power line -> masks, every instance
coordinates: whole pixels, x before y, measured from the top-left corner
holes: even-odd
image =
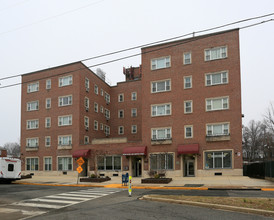
[[[99,55],[84,59],[76,61],[77,62],[84,62],[89,60],[101,58],[107,56],[113,55],[128,51],[144,47],[152,46],[153,45],[170,41],[185,37],[190,36],[194,34],[197,34],[214,30],[237,24],[244,22],[245,22],[262,18],[267,17],[274,15],[274,13],[269,13],[271,14],[267,14],[259,16],[249,18],[233,22],[211,28],[206,29],[190,33],[162,40],[136,46],[120,50],[112,52]],[[22,76],[23,74],[19,74],[15,75],[6,77],[0,78],[0,80],[4,80]],[[81,8],[79,8],[75,10],[79,10]],[[88,4],[87,6],[83,6],[85,7],[89,6]],[[99,1],[100,2],[95,2],[97,3],[101,2]]]
[[[60,73],[53,76],[51,77],[56,77],[62,75],[63,75],[81,70],[88,68],[91,68],[107,64],[130,58],[144,54],[151,53],[157,51],[184,44],[198,40],[201,38],[206,38],[211,36],[215,34],[214,33],[203,36],[198,36],[194,38],[190,38],[183,41],[184,42],[177,43],[175,42],[174,44],[147,51],[142,53],[139,53],[123,57],[107,61],[100,63],[95,64],[90,66],[86,66],[83,68],[81,68],[74,70]],[[6,88],[14,86],[20,85],[45,79],[49,78],[48,75],[47,77],[43,77],[38,79],[26,81],[27,82],[22,82],[0,87],[0,89]],[[237,29],[244,29],[259,25],[270,22],[270,21],[274,21],[274,19],[270,19],[268,20],[267,20],[256,23],[249,25],[244,26]],[[24,75],[22,74],[18,75],[20,76]],[[78,61],[76,62],[80,62],[82,61]]]

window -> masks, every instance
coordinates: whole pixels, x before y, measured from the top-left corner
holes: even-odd
[[[46,80],[46,88],[47,90],[51,89],[51,79],[47,79],[49,80]]]
[[[121,156],[98,156],[97,159],[97,164],[98,170],[121,170]]]
[[[44,170],[47,171],[51,171],[52,169],[52,158],[50,157],[45,157],[44,160]]]
[[[50,109],[51,107],[51,98],[47,98],[46,101],[46,109]]]
[[[191,64],[191,53],[189,52],[185,53],[184,53],[183,57],[184,55],[184,64],[186,65],[187,64]]]
[[[89,136],[84,136],[84,144],[89,144]]]
[[[124,110],[118,110],[118,118],[124,118]]]
[[[85,78],[85,87],[87,92],[89,92],[89,79],[87,78]]]
[[[39,127],[39,120],[37,119],[35,120],[27,120],[27,130],[34,129],[40,128]]]
[[[38,171],[39,169],[38,158],[26,158],[26,170],[31,171]]]
[[[104,91],[105,90],[101,89],[101,96],[104,96]]]
[[[123,102],[124,100],[124,94],[119,94],[118,97],[118,102]]]
[[[193,138],[193,126],[191,125],[187,125],[183,128],[185,128],[185,138]]]
[[[152,105],[151,108],[151,115],[154,116],[158,116],[171,115],[171,104],[162,104],[158,105]]]
[[[101,113],[104,113],[104,107],[102,105],[100,108]]]
[[[34,111],[39,109],[39,101],[31,101],[33,102],[28,102],[27,105],[27,111]]]
[[[105,99],[107,104],[111,103],[110,102],[110,95],[109,94],[105,92]]]
[[[171,139],[171,128],[160,128],[156,129],[152,129],[152,140],[160,140]]]
[[[58,125],[61,126],[67,126],[72,125],[72,115],[67,115],[69,116],[59,116],[58,119]]]
[[[131,95],[131,100],[133,101],[137,100],[137,93],[136,92],[132,92]]]
[[[123,126],[119,126],[118,129],[118,133],[119,135],[124,134],[124,127]]]
[[[63,76],[65,77],[60,77],[59,80],[59,87],[67,86],[72,85],[72,76]]]
[[[9,172],[13,172],[14,170],[14,164],[8,164],[8,170]]]
[[[38,147],[39,143],[39,139],[37,138],[28,138],[27,137],[26,142],[28,148],[34,147],[34,148]]]
[[[174,166],[174,157],[173,153],[165,153],[161,154],[150,154],[150,169],[153,170],[172,170]]]
[[[30,93],[39,91],[39,82],[35,82],[35,83],[28,84],[27,88],[27,92]]]
[[[161,81],[153,82],[151,84],[151,91],[152,93],[163,92],[170,91],[171,89],[171,84],[170,80],[163,80],[165,81]]]
[[[207,74],[206,74],[205,78],[206,76],[206,86],[210,86],[223,84],[227,84],[228,82],[228,72],[226,71],[222,71],[222,72]]]
[[[45,126],[46,128],[50,128],[51,126],[51,118],[50,117],[46,117],[45,120]]]
[[[58,157],[58,170],[61,171],[71,171],[72,169],[72,158],[70,157]]]
[[[187,89],[192,88],[192,76],[188,76],[184,77],[184,89]]]
[[[190,101],[185,101],[184,104],[184,112],[185,114],[192,113],[192,100],[188,100]]]
[[[205,169],[219,169],[228,168],[232,168],[232,151],[217,151],[215,152],[205,152]]]
[[[65,106],[72,105],[72,95],[68,95],[68,96],[59,97],[59,106]]]
[[[214,136],[229,135],[229,123],[224,123],[222,124],[211,124],[207,125],[207,136]]]
[[[133,117],[137,117],[137,110],[138,109],[134,108],[132,109],[131,110],[131,116]]]
[[[104,130],[104,126],[103,123],[100,123],[100,130]]]
[[[89,126],[89,117],[85,116],[84,119],[84,125],[86,130],[88,130]]]
[[[72,143],[72,137],[71,135],[68,135],[64,136],[58,136],[58,145],[61,146],[70,146]]]
[[[163,68],[167,68],[171,66],[170,61],[170,57],[168,56],[166,57],[159,58],[153,59],[151,61],[151,70],[161,69]]]
[[[229,108],[229,101],[228,97],[224,97],[226,98],[218,98],[210,99],[206,99],[206,110],[209,111],[220,110],[224,110]]]
[[[110,134],[110,127],[106,125],[105,126],[105,132],[106,136],[109,136]]]
[[[136,134],[137,132],[137,125],[132,125],[131,128],[131,132],[132,134]]]
[[[87,97],[86,96],[84,100],[84,105],[87,112],[89,109],[89,98]]]
[[[94,123],[94,130],[98,130],[98,121],[95,120]]]
[[[218,59],[222,59],[227,57],[227,47],[225,46],[221,46],[223,47],[217,47],[209,49],[206,49],[205,52],[205,61],[215,60]]]
[[[98,113],[98,105],[95,101],[94,106],[94,111]]]
[[[51,145],[51,137],[50,136],[46,136],[45,139],[45,145],[46,147],[50,147]]]
[[[94,88],[94,93],[98,95],[98,87],[95,83]]]
[[[105,116],[108,121],[110,118],[110,111],[107,109],[105,109]]]

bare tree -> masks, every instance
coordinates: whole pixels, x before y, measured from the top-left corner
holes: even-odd
[[[16,142],[11,142],[4,144],[3,148],[4,147],[7,151],[7,153],[9,156],[16,157],[20,157],[20,145]]]
[[[274,107],[272,103],[271,103],[267,110],[266,114],[264,115],[264,119],[265,123],[269,130],[270,129],[274,134]]]

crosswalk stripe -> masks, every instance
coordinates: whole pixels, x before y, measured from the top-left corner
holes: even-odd
[[[71,200],[69,199],[74,200],[78,200],[87,201],[91,199],[87,198],[82,198],[74,197],[64,196],[56,195],[52,195],[50,196],[46,196],[46,198],[53,198],[66,199]]]
[[[63,200],[49,199],[38,198],[36,199],[31,199],[30,201],[46,202],[51,203],[63,203],[72,204],[76,204],[80,202],[78,201],[73,201]]]
[[[68,196],[77,197],[81,197],[92,198],[96,198],[100,196],[96,195],[85,195],[79,194],[65,193],[61,193],[63,194],[58,194],[61,195]]]
[[[64,207],[65,206],[56,205],[42,204],[36,203],[32,203],[21,202],[17,203],[12,204],[14,205],[22,206],[33,207],[44,208],[55,209],[59,209]]]
[[[110,195],[105,193],[90,192],[69,192],[69,194],[73,194],[86,195],[102,195],[100,196]]]

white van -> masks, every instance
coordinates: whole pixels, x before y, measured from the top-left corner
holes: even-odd
[[[0,182],[10,183],[13,181],[22,179],[21,178],[21,160],[16,158],[4,157],[0,157]]]

